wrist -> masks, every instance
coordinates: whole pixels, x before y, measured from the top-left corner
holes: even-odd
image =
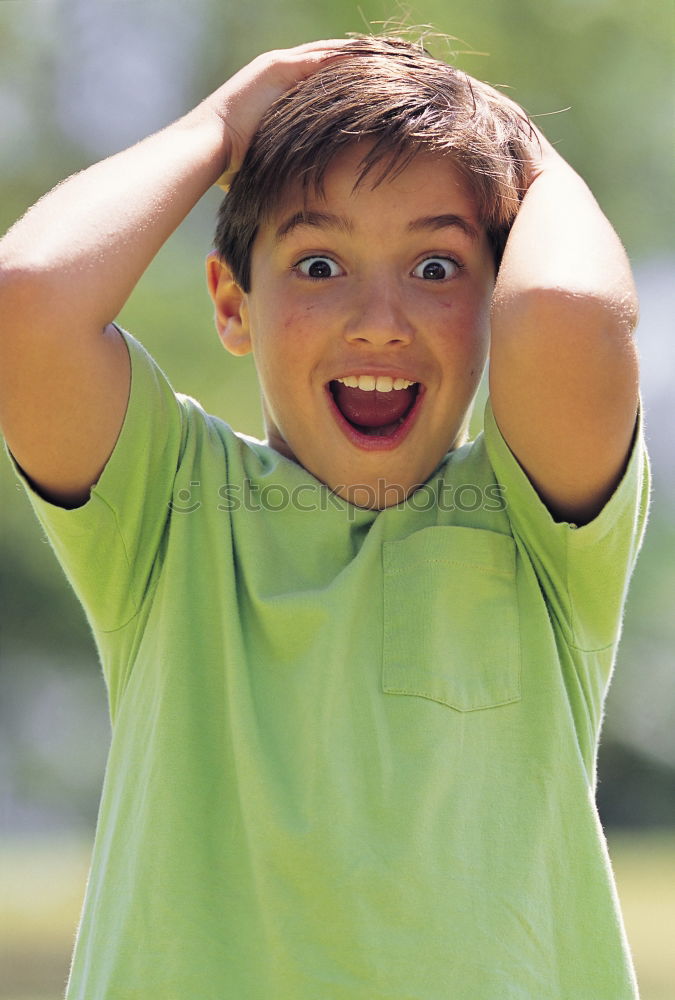
[[[189,134],[187,140],[195,151],[199,150],[202,156],[212,169],[213,176],[212,183],[216,183],[221,174],[226,171],[232,159],[232,151],[231,138],[225,120],[218,110],[207,99],[203,101],[176,123],[178,127],[185,129]]]
[[[530,147],[530,168],[528,189],[541,175],[559,171],[568,172],[573,172],[571,167],[555,148],[537,128],[533,126],[535,132]]]

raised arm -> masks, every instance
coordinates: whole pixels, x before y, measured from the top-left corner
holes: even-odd
[[[261,115],[278,95],[340,52],[342,42],[316,42],[259,56],[185,117],[134,146],[66,180],[38,202],[0,241],[0,425],[13,455],[43,495],[67,507],[84,503],[111,453],[123,421],[129,390],[129,361],[124,343],[112,323],[157,251],[222,172],[238,167]]]
[[[508,240],[493,299],[490,390],[495,418],[503,436],[555,519],[582,524],[592,520],[610,498],[624,471],[634,431],[638,402],[638,361],[633,335],[638,313],[638,302],[628,259],[620,241],[586,185],[540,133],[532,148],[530,183]]]

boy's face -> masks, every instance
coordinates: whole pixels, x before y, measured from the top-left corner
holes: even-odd
[[[447,451],[460,444],[466,416],[484,368],[489,342],[489,310],[495,275],[494,260],[467,184],[449,160],[426,153],[419,154],[403,172],[372,190],[369,178],[353,191],[365,146],[355,144],[335,161],[326,177],[324,194],[305,201],[300,190],[287,197],[270,223],[261,226],[253,248],[250,293],[240,293],[228,278],[229,271],[215,263],[211,285],[223,342],[237,354],[252,348],[260,382],[269,445],[296,461],[347,500],[359,506],[381,508],[398,503],[429,478]]]

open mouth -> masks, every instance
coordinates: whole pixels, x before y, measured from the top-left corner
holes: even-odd
[[[419,410],[424,388],[419,382],[388,376],[358,375],[333,380],[326,385],[333,412],[340,427],[352,443],[365,450],[390,449],[398,446],[411,429]]]

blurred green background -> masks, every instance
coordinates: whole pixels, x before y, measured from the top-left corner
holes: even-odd
[[[355,31],[380,30],[380,22],[403,19],[456,36],[450,45],[429,40],[431,50],[508,92],[526,108],[588,182],[621,235],[633,261],[643,308],[639,332],[647,434],[655,474],[651,525],[631,588],[622,643],[608,703],[600,757],[598,796],[644,1000],[672,1000],[675,990],[672,932],[675,927],[675,630],[672,599],[675,594],[675,471],[671,397],[675,380],[672,128],[674,7],[659,0],[423,0],[419,3],[258,0],[254,5],[225,0],[107,1],[0,2],[0,231],[4,231],[28,206],[60,179],[154,131],[185,111],[253,56],[267,49]],[[2,667],[0,702],[0,786],[2,809],[0,904],[0,1000],[56,1000],[62,994],[86,873],[109,734],[104,688],[91,638],[81,612],[35,523],[4,455],[0,456]],[[210,192],[155,260],[119,320],[148,346],[179,390],[194,396],[240,430],[258,435],[262,429],[252,364],[226,356],[215,335],[202,273],[220,195]]]

